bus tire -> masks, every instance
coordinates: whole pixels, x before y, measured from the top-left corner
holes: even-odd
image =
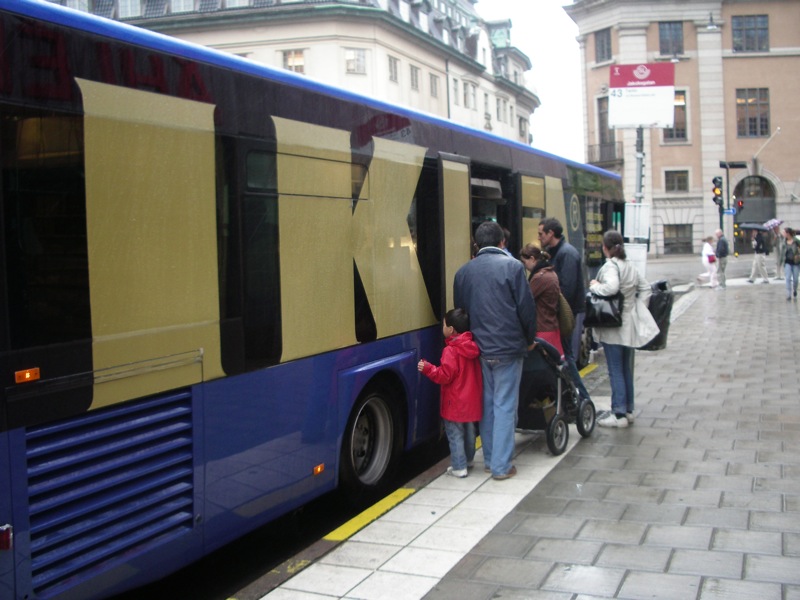
[[[355,500],[368,499],[386,491],[386,487],[397,465],[402,448],[402,431],[397,406],[390,394],[379,388],[373,388],[364,392],[354,406],[344,433],[340,457],[340,482],[343,492]]]

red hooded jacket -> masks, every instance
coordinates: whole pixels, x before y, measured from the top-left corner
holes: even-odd
[[[481,367],[478,358],[480,353],[477,345],[473,340],[471,332],[458,333],[446,339],[446,346],[443,350],[440,367],[425,361],[422,373],[441,386],[440,414],[442,418],[455,422],[468,422],[479,421],[482,416],[482,382]]]

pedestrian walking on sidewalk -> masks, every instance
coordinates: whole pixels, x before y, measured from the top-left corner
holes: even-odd
[[[765,258],[769,251],[766,245],[763,233],[758,230],[753,230],[751,236],[751,243],[754,250],[754,253],[750,276],[747,281],[753,284],[757,275],[762,276],[762,283],[769,283],[768,275],[765,264]]]
[[[507,479],[517,473],[511,462],[515,443],[515,433],[523,359],[534,344],[536,333],[536,306],[527,281],[525,269],[519,261],[508,256],[500,247],[504,235],[500,226],[494,221],[485,221],[479,225],[475,233],[475,241],[479,248],[477,255],[458,270],[454,279],[454,305],[463,308],[470,316],[472,334],[481,352],[480,358],[483,382],[483,412],[480,429],[485,465],[495,480]]]
[[[714,240],[713,236],[708,236],[704,241],[701,253],[701,257],[702,263],[706,271],[698,276],[698,280],[707,278],[712,289],[716,288],[718,284],[717,277],[716,255],[712,244]]]
[[[785,240],[784,263],[784,271],[786,286],[786,300],[789,301],[793,298],[797,300],[798,277],[800,276],[800,245],[796,237],[796,233],[794,229],[788,227],[783,230],[783,235]]]
[[[480,421],[482,413],[482,379],[480,363],[478,359],[480,352],[469,331],[470,325],[469,316],[463,309],[457,308],[446,312],[442,329],[446,344],[438,367],[423,359],[418,362],[418,370],[435,383],[441,386],[440,411],[448,441],[451,455],[451,466],[447,468],[446,474],[459,478],[468,477],[468,468],[472,466],[476,448],[476,436],[475,423]]]
[[[717,229],[715,233],[717,240],[715,252],[717,263],[719,289],[726,290],[726,271],[728,259],[730,251],[728,242],[724,235],[724,233],[721,229]]]
[[[612,394],[611,413],[596,422],[603,427],[626,427],[634,421],[634,363],[635,349],[644,345],[659,333],[658,325],[646,306],[652,292],[650,285],[626,257],[622,235],[613,229],[603,235],[603,252],[607,260],[597,274],[597,278],[591,281],[589,287],[590,291],[600,296],[612,296],[619,292],[623,293],[622,326],[617,328],[594,328],[594,335],[601,343],[605,354]]]
[[[775,279],[780,280],[784,279],[785,271],[785,260],[784,260],[786,248],[785,228],[782,232],[780,228],[781,221],[776,219],[764,224],[768,226],[772,225],[771,233],[774,240],[774,248],[776,259],[776,272]]]

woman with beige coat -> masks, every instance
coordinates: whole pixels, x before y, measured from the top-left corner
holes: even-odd
[[[649,284],[626,257],[623,239],[619,232],[611,230],[605,233],[603,239],[603,251],[607,260],[589,287],[590,291],[600,296],[612,296],[621,291],[623,295],[622,324],[619,328],[594,328],[594,336],[603,345],[612,392],[612,410],[610,414],[598,420],[598,425],[605,427],[627,427],[634,419],[634,361],[635,349],[644,345],[659,333],[659,328],[646,306],[652,292]]]

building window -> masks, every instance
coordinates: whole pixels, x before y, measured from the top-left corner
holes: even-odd
[[[464,81],[463,86],[463,105],[466,109],[470,107],[470,91],[469,93],[470,84]]]
[[[769,94],[768,88],[745,88],[736,90],[737,130],[738,137],[768,137],[770,133],[770,117]]]
[[[118,18],[122,19],[141,16],[142,14],[141,0],[119,0],[118,9]]]
[[[393,82],[398,82],[399,80],[398,75],[399,59],[398,59],[389,55],[388,60],[389,76],[389,80]]]
[[[411,65],[410,68],[410,85],[412,90],[419,90],[419,78],[420,70],[418,67]]]
[[[663,133],[664,142],[685,142],[687,139],[687,125],[686,102],[686,96],[684,91],[676,91],[674,103],[674,120],[673,127],[669,128],[664,128]]]
[[[502,122],[502,102],[500,98],[496,98],[496,118],[498,122]]]
[[[194,0],[171,0],[171,13],[177,13],[190,12],[195,10]]]
[[[673,224],[671,225],[664,225],[664,254],[693,254],[693,228],[691,224]]]
[[[454,105],[458,105],[459,103],[459,82],[457,79],[453,79],[453,101]]]
[[[297,73],[304,74],[304,50],[288,50],[283,52],[283,68]]]
[[[432,74],[430,74],[430,93],[431,97],[438,98],[438,94],[439,76]]]
[[[594,36],[595,42],[595,62],[599,63],[611,60],[612,58],[611,41],[611,28],[607,28],[602,30],[595,32]]]
[[[688,181],[688,170],[676,170],[674,171],[665,171],[665,192],[689,192]]]
[[[601,157],[611,156],[616,158],[615,149],[615,131],[609,127],[609,101],[608,97],[602,97],[597,100],[598,127]]]
[[[346,73],[355,74],[366,74],[366,49],[350,48],[345,48]]]
[[[732,17],[732,26],[733,52],[764,52],[769,51],[769,38],[768,15],[751,15],[749,16],[736,16]]]
[[[518,129],[519,137],[523,139],[527,138],[527,120],[520,117],[518,120]]]
[[[659,34],[660,54],[663,56],[675,56],[683,54],[684,50],[683,31],[683,23],[680,21],[675,21],[671,22],[659,22]]]

